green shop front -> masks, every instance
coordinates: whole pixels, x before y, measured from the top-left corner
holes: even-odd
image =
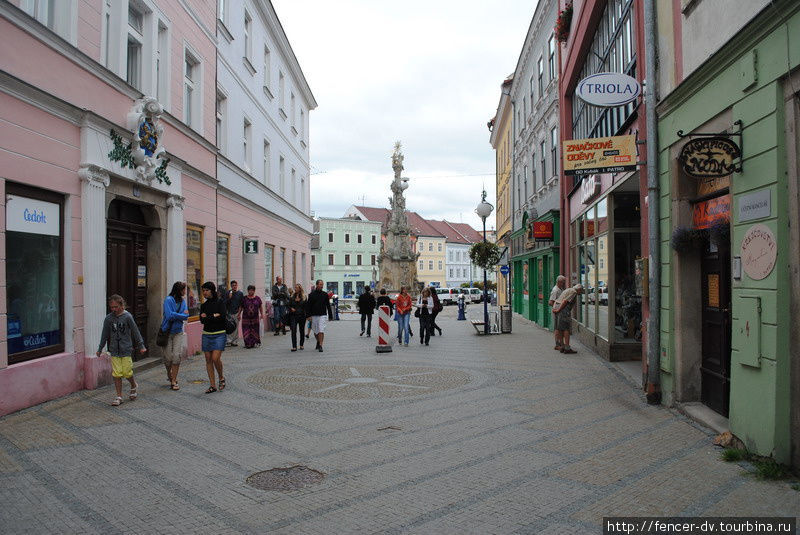
[[[798,351],[792,342],[798,328],[797,308],[791,304],[800,261],[797,256],[797,189],[798,129],[800,117],[800,3],[777,2],[784,16],[775,18],[773,10],[765,10],[659,104],[659,145],[662,288],[660,353],[661,385],[665,403],[681,406],[700,405],[726,419],[730,430],[753,453],[772,456],[780,462],[797,464],[800,459],[798,392]]]
[[[512,310],[523,317],[532,321],[544,328],[552,330],[553,326],[552,311],[548,303],[550,292],[558,275],[559,257],[559,211],[550,211],[535,219],[529,219],[527,213],[523,215],[522,227],[511,235],[512,247]]]

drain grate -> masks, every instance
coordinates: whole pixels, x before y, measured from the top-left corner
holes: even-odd
[[[324,479],[325,474],[316,470],[311,469],[305,466],[296,465],[286,468],[277,468],[252,474],[246,480],[247,484],[259,490],[284,491],[300,489],[312,485],[320,483]]]

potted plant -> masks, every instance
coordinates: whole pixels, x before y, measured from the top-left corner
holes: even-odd
[[[554,30],[557,40],[562,43],[567,41],[570,33],[571,25],[573,14],[573,2],[568,2],[563,10],[559,12]]]
[[[469,251],[469,256],[472,263],[482,269],[488,270],[492,270],[499,261],[501,256],[501,252],[498,246],[493,243],[480,241],[473,244]]]

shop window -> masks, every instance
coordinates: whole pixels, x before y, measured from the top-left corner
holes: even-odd
[[[264,258],[265,274],[265,292],[270,292],[273,283],[274,263],[274,246],[266,243],[264,248],[265,254]]]
[[[217,259],[217,288],[227,288],[229,281],[229,257],[230,237],[228,234],[218,233],[217,238],[216,261]]]
[[[16,363],[64,351],[63,317],[63,197],[54,193],[6,183],[6,232],[5,237],[6,277],[7,343],[9,363]]]
[[[199,311],[202,298],[201,286],[204,282],[203,277],[203,228],[195,225],[186,224],[186,244],[187,294],[187,302],[191,321],[196,321],[199,317]]]
[[[615,316],[614,320],[615,332],[615,340],[619,342],[635,342],[641,340],[642,298],[637,292],[635,282],[635,259],[641,255],[641,247],[640,236],[638,232],[614,232],[615,296]]]

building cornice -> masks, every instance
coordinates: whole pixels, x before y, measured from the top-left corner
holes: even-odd
[[[264,214],[306,235],[310,238],[313,234],[312,230],[305,229],[296,223],[270,211],[253,201],[219,184],[218,189],[219,194],[242,205],[246,206],[257,212]],[[309,224],[313,224],[312,218],[305,216],[303,217],[307,217]]]

